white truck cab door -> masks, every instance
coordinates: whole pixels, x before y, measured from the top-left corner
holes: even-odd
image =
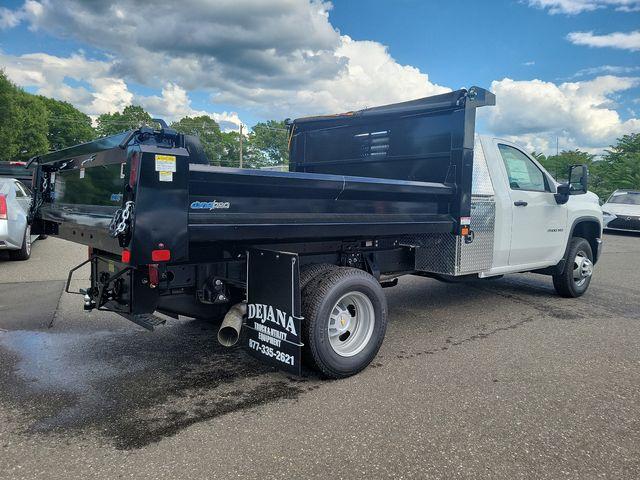
[[[558,262],[564,253],[567,217],[567,205],[558,205],[555,199],[555,185],[539,164],[516,146],[497,140],[496,146],[503,163],[511,200],[512,218],[509,266]]]

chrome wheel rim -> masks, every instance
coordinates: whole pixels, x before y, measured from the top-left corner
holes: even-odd
[[[593,264],[584,251],[578,251],[574,260],[573,269],[573,279],[576,286],[580,287],[584,285],[586,281],[590,278],[593,272]]]
[[[343,357],[350,357],[358,354],[366,347],[372,336],[375,324],[375,312],[371,300],[364,294],[360,292],[349,292],[341,297],[332,308],[328,325],[329,342],[334,352]]]
[[[30,226],[27,226],[25,234],[25,243],[26,251],[27,255],[30,255],[31,251],[31,241]]]

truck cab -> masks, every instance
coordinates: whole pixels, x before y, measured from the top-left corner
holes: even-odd
[[[593,262],[597,261],[601,249],[602,213],[597,196],[583,187],[582,178],[574,174],[573,184],[569,186],[569,194],[557,191],[567,188],[556,181],[535,158],[530,155],[520,146],[512,142],[490,136],[479,136],[476,145],[476,155],[482,150],[495,194],[496,209],[493,258],[491,268],[479,273],[481,278],[495,275],[537,270],[558,265],[565,256],[571,238],[576,234],[582,235],[588,242],[592,251]],[[573,169],[582,175],[584,170],[580,167]]]

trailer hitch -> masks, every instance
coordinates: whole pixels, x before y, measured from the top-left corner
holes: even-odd
[[[85,301],[84,310],[91,310],[95,308],[101,309],[105,302],[103,298],[105,293],[110,285],[114,283],[114,290],[118,290],[115,283],[119,279],[126,273],[134,269],[130,265],[114,275],[110,275],[103,271],[99,279],[95,282],[99,284],[97,288],[92,286],[88,289],[80,289],[77,291],[71,291],[71,283],[75,272],[82,267],[98,258],[97,255],[92,255],[89,259],[74,267],[69,272],[65,288],[65,292],[70,294],[83,295]]]

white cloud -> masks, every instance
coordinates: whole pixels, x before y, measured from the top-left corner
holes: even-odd
[[[634,118],[622,120],[613,105],[612,95],[636,87],[640,84],[640,78],[608,76],[602,76],[588,81],[556,84],[539,80],[517,81],[508,78],[492,82],[492,90],[497,96],[497,106],[492,108],[481,110],[487,119],[490,130],[495,134],[519,141],[532,149],[548,152],[555,149],[555,138],[559,137],[564,148],[583,148],[593,150],[600,150],[613,142],[616,138],[628,133],[640,131],[640,119]]]
[[[37,8],[24,8],[24,19],[32,29],[40,29],[52,34],[75,38],[105,51],[114,57],[107,75],[155,88],[159,85],[175,85],[186,91],[201,90],[209,92],[214,102],[223,102],[254,109],[261,116],[279,117],[332,112],[397,101],[443,92],[447,89],[431,82],[426,74],[414,67],[397,63],[381,43],[356,40],[341,35],[329,22],[330,3],[318,0],[274,0],[267,3],[260,0],[184,0],[178,10],[170,3],[158,2],[153,4],[153,15],[122,15],[122,11],[137,11],[141,8],[138,0],[121,0],[116,4],[109,2],[84,2],[77,0],[39,0]]]
[[[236,112],[221,112],[221,113],[195,109],[191,105],[191,100],[188,95],[186,90],[175,84],[169,83],[162,90],[161,95],[157,96],[138,96],[135,101],[141,105],[155,117],[161,118],[169,122],[188,116],[193,117],[206,115],[214,119],[221,127],[224,131],[233,130],[238,130],[242,122]]]
[[[341,36],[340,45],[335,51],[335,57],[344,61],[344,67],[335,77],[323,79],[311,80],[307,85],[288,90],[284,84],[281,88],[236,88],[217,95],[216,100],[252,107],[264,115],[280,117],[324,113],[334,113],[400,101],[408,100],[450,91],[448,88],[432,83],[427,74],[412,66],[398,64],[389,54],[386,47],[378,42],[366,41],[355,41],[347,36]]]
[[[43,53],[29,54],[18,56],[5,55],[0,52],[0,64],[12,81],[23,87],[32,87],[36,89],[36,93],[72,103],[83,112],[94,118],[101,114],[119,111],[130,104],[140,104],[155,116],[171,121],[187,116],[208,115],[220,123],[223,129],[236,130],[241,122],[236,112],[215,112],[193,109],[187,91],[174,84],[169,83],[163,88],[160,96],[136,96],[130,90],[124,79],[108,76],[113,63],[88,59],[82,54],[74,54],[68,57],[59,57]],[[71,79],[75,86],[68,85]]]
[[[39,9],[25,10],[25,19],[33,29],[73,38],[114,54],[117,58],[115,71],[140,83],[175,82],[186,88],[224,88],[230,80],[247,88],[256,83],[273,86],[287,82],[291,85],[302,84],[313,78],[330,78],[343,67],[332,54],[340,42],[339,34],[328,21],[329,4],[318,0],[271,0],[183,0],[178,9],[173,2],[154,2],[146,7],[137,0],[123,0],[112,2],[73,0],[38,0]]]
[[[527,62],[523,62],[522,65],[527,66],[533,66],[535,65],[535,61],[525,61]]]
[[[600,66],[587,68],[582,69],[576,72],[571,78],[576,78],[588,76],[604,74],[621,75],[629,74],[635,72],[640,71],[640,66],[623,66],[605,65]]]
[[[535,7],[548,10],[550,14],[560,14],[575,15],[580,13],[592,11],[604,8],[613,8],[618,11],[627,12],[634,12],[640,10],[640,0],[528,0],[529,5]]]
[[[597,35],[592,32],[572,32],[567,35],[568,40],[577,45],[583,45],[593,47],[607,47],[635,51],[640,50],[640,30],[627,33],[623,32],[618,32],[602,35]]]
[[[14,27],[21,22],[21,16],[19,12],[13,11],[8,9],[4,7],[0,7],[0,29],[5,29]]]
[[[27,87],[35,87],[37,93],[72,103],[85,113],[95,116],[100,114],[119,110],[131,102],[133,95],[128,89],[126,84],[122,79],[114,77],[109,74],[111,66],[109,62],[87,59],[82,53],[74,54],[68,57],[60,57],[43,53],[35,53],[18,56],[7,55],[0,52],[0,63],[10,79],[20,86]]]

